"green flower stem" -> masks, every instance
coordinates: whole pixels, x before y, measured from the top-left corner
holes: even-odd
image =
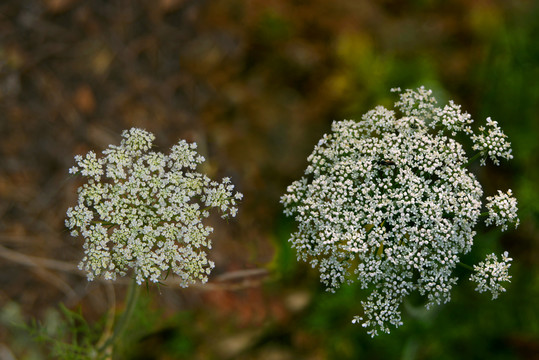
[[[463,166],[464,168],[467,167],[473,163],[483,155],[483,154],[484,153],[480,152],[476,154]]]
[[[473,267],[464,263],[460,262],[456,263],[460,266],[465,268],[471,271],[475,271]]]
[[[103,352],[116,341],[125,329],[127,324],[132,316],[138,297],[140,290],[140,286],[136,283],[136,279],[134,277],[131,283],[130,283],[126,297],[126,305],[124,311],[121,316],[116,325],[114,331],[112,335],[98,350],[99,353]]]

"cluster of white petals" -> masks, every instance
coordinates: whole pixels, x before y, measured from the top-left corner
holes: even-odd
[[[482,126],[479,127],[480,134],[472,134],[471,138],[474,144],[472,149],[481,153],[481,164],[485,165],[487,155],[495,165],[500,165],[499,158],[505,158],[507,161],[513,158],[511,151],[510,142],[507,141],[507,135],[501,130],[496,121],[493,121],[490,117],[486,119],[486,127]]]
[[[353,322],[361,323],[373,337],[380,331],[389,333],[389,327],[402,325],[399,307],[409,294],[416,291],[427,298],[426,308],[449,301],[451,290],[457,279],[452,274],[461,256],[471,250],[475,233],[474,228],[481,213],[483,191],[475,176],[465,168],[468,159],[461,143],[443,134],[459,132],[470,135],[473,119],[452,102],[443,108],[437,107],[432,92],[422,88],[402,92],[395,106],[402,116],[397,117],[394,111],[379,106],[365,114],[360,122],[348,120],[333,123],[331,133],[323,136],[308,159],[309,164],[302,179],[291,184],[281,199],[285,214],[295,218],[299,228],[289,239],[297,251],[298,259],[306,261],[319,270],[321,282],[331,291],[346,283],[358,282],[362,288],[369,289],[370,295],[362,303],[364,315],[354,317]]]
[[[196,167],[205,160],[196,151],[196,143],[188,143],[182,140],[172,148],[169,155],[151,151],[154,134],[141,129],[134,128],[123,131],[121,144],[117,146],[111,145],[103,153],[105,157],[99,158],[91,151],[84,157],[79,155],[75,156],[76,164],[69,172],[89,179],[78,190],[78,204],[67,210],[66,225],[74,236],[82,235],[85,240],[84,247],[85,255],[78,267],[87,272],[88,281],[98,277],[113,280],[118,276],[125,276],[132,270],[138,284],[146,281],[159,282],[165,273],[171,272],[179,276],[181,286],[186,286],[198,280],[205,282],[215,264],[207,258],[206,250],[212,247],[209,236],[213,229],[201,221],[209,216],[209,208],[219,208],[223,218],[236,215],[236,204],[243,196],[239,193],[233,194],[233,186],[227,177],[219,183],[196,171]]]
[[[498,194],[494,196],[490,196],[486,198],[486,207],[488,211],[488,216],[485,221],[486,225],[496,224],[494,226],[501,226],[501,231],[507,230],[509,224],[514,224],[515,228],[519,226],[519,221],[517,213],[518,209],[517,206],[517,199],[512,196],[512,190],[510,189],[505,193],[499,190],[498,189]]]
[[[486,256],[486,259],[473,267],[475,272],[470,277],[470,281],[477,283],[476,291],[481,293],[486,292],[492,292],[492,299],[496,299],[501,292],[505,292],[506,290],[501,284],[501,282],[510,282],[511,277],[508,272],[508,270],[511,265],[512,257],[510,259],[507,251],[502,254],[502,260],[500,263],[495,253]]]

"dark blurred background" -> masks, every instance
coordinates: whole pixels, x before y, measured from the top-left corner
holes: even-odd
[[[111,307],[121,311],[126,283],[87,282],[76,266],[82,255],[82,239],[71,238],[64,228],[65,209],[75,204],[78,180],[67,175],[75,155],[119,143],[122,129],[139,126],[156,134],[158,150],[165,152],[181,138],[196,142],[208,161],[201,170],[213,177],[229,176],[245,196],[237,218],[227,223],[212,219],[215,230],[211,256],[217,265],[209,284],[180,290],[171,282],[144,293],[117,358],[150,359],[539,359],[539,120],[539,10],[538,1],[454,0],[336,0],[332,1],[270,0],[160,0],[156,1],[6,0],[0,2],[0,359],[48,359],[47,346],[39,344],[17,324],[36,319],[52,333],[63,325],[59,304],[81,311],[91,326],[98,326]],[[412,88],[422,85],[432,89],[441,103],[453,98],[480,124],[488,115],[498,121],[512,142],[515,159],[498,167],[475,168],[487,195],[512,187],[519,201],[521,226],[505,233],[480,226],[474,251],[464,259],[472,265],[490,252],[508,250],[514,259],[508,292],[493,302],[488,295],[475,293],[467,271],[459,270],[461,280],[454,290],[452,302],[426,313],[420,298],[409,300],[403,308],[404,326],[372,340],[360,326],[350,324],[352,316],[361,312],[360,302],[364,294],[355,286],[346,286],[334,294],[325,293],[315,271],[297,261],[286,240],[296,225],[284,217],[278,200],[288,184],[302,176],[309,153],[334,120],[355,119],[379,103],[390,107],[394,100],[390,87]]]

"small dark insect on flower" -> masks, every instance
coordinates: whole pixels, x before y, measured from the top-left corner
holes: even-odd
[[[379,160],[375,162],[376,164],[381,165],[389,166],[391,165],[395,165],[397,164],[393,161],[389,160],[386,160],[382,159],[384,160]]]

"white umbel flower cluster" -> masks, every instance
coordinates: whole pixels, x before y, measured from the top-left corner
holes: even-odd
[[[476,291],[482,293],[487,291],[492,293],[492,299],[496,299],[501,292],[505,292],[506,290],[501,284],[501,282],[510,282],[511,277],[508,273],[508,270],[511,265],[512,257],[510,259],[507,251],[502,254],[502,260],[500,263],[495,253],[487,255],[485,260],[474,266],[474,272],[470,277],[470,281],[477,283]]]
[[[512,196],[512,190],[510,189],[505,193],[504,193],[498,189],[498,194],[494,196],[490,196],[486,198],[486,207],[488,211],[488,217],[485,221],[486,225],[496,224],[494,226],[501,226],[501,231],[507,230],[509,224],[514,224],[515,228],[519,225],[520,221],[517,214],[518,209],[517,206],[517,199]]]
[[[480,134],[474,134],[470,137],[474,143],[473,150],[479,151],[482,154],[481,159],[481,165],[485,165],[487,155],[495,165],[500,165],[499,158],[504,158],[508,160],[512,159],[510,144],[507,140],[507,136],[499,127],[497,122],[488,117],[486,120],[486,129],[483,125],[479,127]]]
[[[332,123],[332,133],[324,135],[308,159],[309,164],[302,179],[291,184],[281,199],[286,215],[294,217],[298,224],[298,230],[290,239],[298,254],[298,258],[309,262],[320,271],[321,280],[331,292],[343,283],[358,282],[362,288],[372,289],[367,299],[362,302],[364,318],[356,316],[353,321],[361,323],[373,337],[380,331],[389,333],[389,325],[398,326],[402,324],[399,307],[407,295],[415,291],[427,297],[427,307],[449,301],[451,289],[457,280],[452,274],[460,256],[470,251],[475,233],[474,228],[481,213],[483,191],[475,176],[466,169],[468,159],[460,143],[444,135],[447,131],[453,135],[459,132],[470,135],[473,119],[452,102],[443,108],[437,107],[432,92],[421,87],[417,91],[405,90],[395,106],[403,116],[397,117],[395,112],[379,106],[365,114],[360,122],[347,120]]]
[[[183,140],[173,146],[169,155],[150,151],[155,136],[151,133],[135,127],[122,133],[123,138],[119,146],[110,145],[103,153],[104,157],[99,159],[92,150],[84,157],[77,155],[75,159],[77,164],[68,172],[88,177],[87,182],[78,189],[78,205],[67,210],[66,225],[74,236],[82,235],[85,240],[84,247],[85,255],[78,267],[87,272],[88,281],[98,277],[113,280],[118,276],[125,276],[132,270],[138,284],[147,281],[158,282],[164,274],[171,272],[179,276],[181,286],[187,286],[199,280],[205,283],[214,263],[207,258],[206,250],[212,247],[209,236],[213,229],[203,224],[203,219],[209,216],[209,208],[219,208],[223,218],[236,215],[237,210],[236,203],[243,197],[239,192],[233,193],[233,186],[227,177],[219,183],[196,171],[196,167],[206,159],[196,153],[196,143],[190,144]]]

